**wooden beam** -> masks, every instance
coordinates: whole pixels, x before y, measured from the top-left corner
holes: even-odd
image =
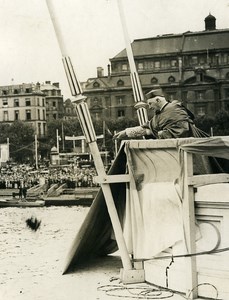
[[[188,178],[188,185],[193,185],[191,186],[200,185],[213,184],[218,183],[222,183],[229,182],[229,174],[227,173],[222,173],[218,174],[214,174],[200,175],[196,175],[189,177]]]
[[[183,217],[185,236],[185,240],[188,254],[196,252],[195,237],[195,218],[194,197],[194,191],[193,186],[188,185],[188,178],[193,175],[193,161],[192,154],[183,151],[184,159],[184,182],[183,213]],[[194,256],[185,258],[186,266],[186,277],[187,279],[186,294],[189,295],[190,299],[197,299],[198,293],[196,288],[198,284],[196,265],[196,258],[197,257]]]
[[[95,176],[94,179],[95,182],[100,184],[103,183],[117,183],[124,182],[122,183],[129,182],[130,182],[130,175],[128,174],[120,174],[116,175],[108,175],[103,177],[101,176]]]

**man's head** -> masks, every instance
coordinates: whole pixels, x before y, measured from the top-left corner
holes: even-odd
[[[151,110],[153,110],[154,113],[156,113],[161,110],[161,109],[167,102],[163,93],[161,89],[155,89],[157,90],[152,90],[148,93],[146,95],[148,105]]]

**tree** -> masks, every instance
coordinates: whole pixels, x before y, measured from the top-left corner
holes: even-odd
[[[0,139],[1,143],[6,142],[7,138],[9,138],[10,148],[10,157],[14,160],[18,162],[30,162],[33,160],[34,154],[34,130],[32,126],[32,125],[25,123],[21,121],[16,121],[9,125],[1,124],[0,127]]]
[[[215,119],[213,117],[205,116],[198,116],[195,120],[195,122],[196,126],[202,130],[210,135],[211,135],[211,128],[213,128],[215,124]]]
[[[216,113],[215,118],[214,131],[214,135],[229,135],[229,114],[228,112],[224,110],[220,110],[220,111]]]

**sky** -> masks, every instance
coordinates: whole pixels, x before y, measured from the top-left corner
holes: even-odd
[[[0,86],[15,84],[44,82],[46,81],[59,82],[62,93],[65,99],[71,96],[61,59],[62,55],[57,40],[45,0],[0,0]],[[118,7],[117,0],[53,0],[57,18],[64,36],[64,43],[72,62],[79,81],[85,81],[89,78],[96,77],[98,67],[102,67],[106,76],[110,57],[111,59],[126,47]],[[180,33],[188,31],[202,31],[205,27],[204,19],[210,13],[216,17],[216,25],[217,29],[229,28],[229,0],[126,0],[122,0],[123,8],[130,42],[135,39],[152,37],[163,34]]]

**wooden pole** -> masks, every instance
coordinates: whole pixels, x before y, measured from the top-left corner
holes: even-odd
[[[56,139],[57,151],[59,155],[59,136],[58,129],[56,129]]]
[[[10,149],[9,145],[10,147],[9,138],[7,138],[7,147],[8,155],[7,153],[8,157],[8,160],[10,160]]]
[[[64,138],[65,140],[64,133],[64,126],[62,121],[62,128],[61,126],[62,130],[62,135],[61,133],[62,137],[62,147],[64,153],[65,150],[65,143]]]
[[[35,135],[35,168],[38,169],[38,155],[37,146],[38,148],[37,141],[37,135]]]
[[[137,113],[140,126],[141,125],[145,124],[148,120],[146,105],[144,101],[144,97],[139,77],[134,60],[134,57],[130,41],[126,24],[124,12],[122,4],[122,0],[117,0],[119,11],[121,21],[123,30],[124,37],[126,48],[130,69],[130,74],[132,86],[134,97],[134,99],[136,103],[135,108],[137,109]]]
[[[74,102],[77,114],[86,140],[89,145],[94,161],[95,166],[98,174],[103,177],[106,177],[106,175],[104,167],[98,147],[96,140],[96,136],[94,128],[87,104],[85,101],[86,97],[82,95],[82,89],[78,80],[76,77],[70,58],[67,54],[66,48],[63,42],[63,36],[58,23],[55,17],[54,11],[54,7],[51,0],[46,0],[48,8],[58,40],[62,54],[62,58],[66,74],[71,91],[72,94],[75,98]],[[131,270],[132,266],[129,254],[128,253],[123,235],[122,229],[117,212],[110,187],[110,185],[106,183],[102,183],[101,186],[107,206],[108,212],[110,216],[116,239],[119,249],[123,266],[127,270]]]

